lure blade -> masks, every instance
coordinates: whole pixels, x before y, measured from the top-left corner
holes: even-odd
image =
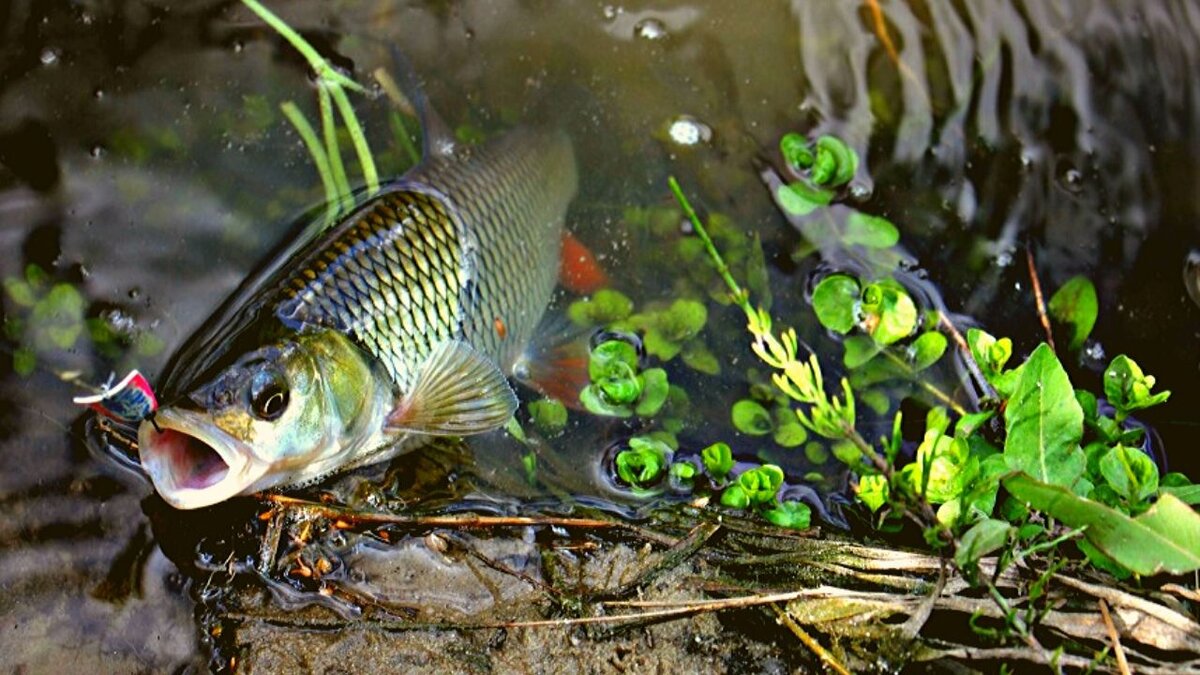
[[[107,417],[126,422],[138,422],[150,416],[158,407],[158,403],[149,381],[136,369],[131,371],[116,385],[106,388],[99,394],[73,397],[74,404],[90,408]]]

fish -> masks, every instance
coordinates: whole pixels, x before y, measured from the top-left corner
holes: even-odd
[[[287,244],[216,312],[205,330],[188,341],[167,366],[161,407],[137,428],[140,464],[163,500],[176,509],[193,509],[273,488],[304,486],[339,472],[391,459],[441,436],[470,436],[503,428],[519,405],[509,379],[520,366],[558,282],[567,211],[579,185],[572,141],[562,129],[522,126],[478,147],[459,144],[419,97],[425,148],[421,163],[360,202],[349,214],[323,232]]]

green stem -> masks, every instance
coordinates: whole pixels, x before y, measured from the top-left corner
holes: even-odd
[[[754,311],[749,302],[747,292],[738,284],[724,260],[717,249],[692,206],[684,194],[678,182],[674,176],[669,176],[668,182],[676,200],[680,205],[716,266],[717,271],[730,289],[736,302],[750,318],[754,316]]]
[[[332,175],[328,157],[322,144],[314,129],[294,102],[289,101],[281,104],[281,110],[299,134],[312,158],[321,180],[325,193],[327,208],[326,220],[330,222],[337,216],[337,189]]]
[[[321,80],[333,84],[337,84],[341,86],[360,93],[365,93],[365,89],[355,81],[343,75],[331,66],[302,36],[276,15],[261,4],[256,0],[242,0],[243,4],[256,14],[266,23],[274,29],[305,58]]]
[[[341,86],[331,83],[329,87],[334,101],[342,117],[353,144],[361,166],[363,175],[369,194],[373,196],[379,189],[379,178],[373,158],[364,133],[354,110]]]
[[[396,111],[392,111],[389,118],[393,133],[410,158],[411,162],[414,166],[419,163],[421,158],[420,152],[416,147],[411,138],[400,114]]]
[[[899,366],[909,375],[910,379],[918,384],[924,389],[948,407],[961,416],[967,415],[968,411],[947,394],[932,384],[925,380],[916,376],[916,373],[905,360],[898,356],[889,349],[885,348],[881,352]]]
[[[337,196],[335,200],[341,212],[343,204],[347,204],[351,191],[340,152],[332,107],[330,94],[326,85],[322,84],[318,86],[319,106],[324,140],[334,182],[337,188]]]

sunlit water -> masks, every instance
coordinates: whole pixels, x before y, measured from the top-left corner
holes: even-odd
[[[387,61],[387,44],[399,44],[425,82],[428,95],[449,123],[491,133],[523,119],[551,119],[570,130],[580,162],[581,188],[568,223],[638,304],[673,298],[688,271],[661,264],[663,242],[624,221],[626,207],[668,205],[665,176],[675,173],[699,204],[762,238],[778,316],[794,324],[831,364],[840,352],[813,323],[804,296],[812,261],[792,262],[799,238],[774,208],[758,177],[755,160],[777,161],[774,145],[784,131],[839,134],[865,159],[850,189],[857,209],[889,217],[901,227],[903,244],[947,307],[1030,349],[1040,338],[1024,255],[1031,249],[1048,288],[1082,272],[1097,283],[1101,320],[1074,379],[1088,385],[1111,356],[1128,352],[1174,394],[1170,404],[1144,417],[1161,432],[1173,467],[1189,469],[1198,393],[1200,311],[1189,297],[1198,281],[1187,256],[1200,242],[1195,158],[1200,150],[1196,72],[1200,11],[1193,3],[995,2],[881,2],[895,60],[881,41],[867,3],[844,2],[639,4],[478,2],[411,7],[392,2],[312,2],[288,3],[285,17],[362,80]],[[314,96],[299,58],[235,3],[67,3],[15,0],[0,9],[0,276],[19,279],[31,263],[83,291],[86,313],[136,337],[108,353],[81,336],[70,349],[47,348],[38,364],[96,381],[135,364],[154,379],[168,356],[288,231],[293,217],[320,198],[320,185],[301,143],[277,111],[290,98],[312,113]],[[0,497],[5,513],[0,550],[0,648],[5,664],[39,670],[161,670],[205,664],[191,610],[201,574],[181,575],[154,542],[161,539],[185,567],[205,554],[172,537],[189,523],[162,509],[139,478],[87,453],[70,396],[76,391],[45,369],[17,377],[5,356],[0,387]],[[404,487],[438,508],[470,494],[501,513],[566,493],[629,514],[639,503],[611,487],[600,459],[631,427],[589,421],[548,445],[540,470],[555,490],[527,486],[516,445],[496,440],[445,460],[432,453]],[[709,303],[711,346],[727,361],[719,378],[670,369],[707,415],[679,435],[684,449],[725,438],[743,458],[795,461],[780,450],[737,435],[723,419],[730,402],[745,395],[751,354],[742,345],[737,312]],[[370,547],[355,552],[350,562],[378,579],[371,592],[413,600],[412,570],[431,563],[407,547],[387,556]],[[404,153],[391,142],[382,99],[358,102],[383,166],[399,172]],[[465,580],[460,593],[414,600],[470,614],[480,598]],[[369,490],[351,478],[339,494],[377,506]],[[28,325],[9,329],[10,349],[29,339]],[[6,293],[2,305],[8,318],[29,315]]]

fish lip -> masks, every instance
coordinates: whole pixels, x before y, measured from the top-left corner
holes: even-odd
[[[156,491],[171,506],[178,509],[195,509],[218,503],[243,492],[263,476],[270,467],[255,459],[251,447],[217,427],[207,416],[194,411],[170,408],[157,411],[153,420],[146,420],[141,423],[138,434],[139,454],[143,469],[150,478]],[[225,469],[213,466],[198,486],[188,484],[194,473],[194,453],[179,444],[197,441],[224,463]],[[187,438],[179,440],[178,434]]]

